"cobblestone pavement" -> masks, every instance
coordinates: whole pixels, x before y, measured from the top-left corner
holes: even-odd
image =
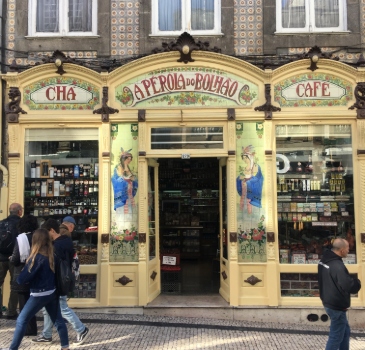
[[[140,350],[144,349],[153,350],[237,349],[294,350],[324,350],[327,339],[328,331],[327,327],[295,325],[287,325],[281,324],[218,320],[195,318],[161,317],[126,315],[92,314],[78,313],[79,317],[90,328],[90,333],[83,345],[76,347],[80,349],[101,350],[113,349]],[[42,350],[60,350],[60,345],[58,335],[54,328],[52,343],[39,344],[30,342],[32,337],[25,337],[19,349]],[[11,341],[15,325],[15,321],[2,318],[0,322],[0,347],[8,347]],[[352,329],[352,335],[350,343],[350,350],[365,350],[365,331]],[[70,344],[76,340],[76,334],[68,324]],[[38,331],[42,329],[43,323],[41,318],[38,322]],[[71,345],[71,349],[77,348]]]

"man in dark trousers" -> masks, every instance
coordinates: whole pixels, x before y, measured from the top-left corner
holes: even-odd
[[[0,223],[1,230],[7,230],[11,233],[12,237],[12,244],[6,248],[0,248],[0,287],[2,287],[0,293],[0,315],[2,314],[3,298],[3,293],[2,293],[4,281],[9,270],[10,274],[10,281],[14,280],[13,279],[14,267],[13,263],[9,261],[9,258],[12,254],[17,236],[19,234],[17,226],[23,213],[23,207],[18,203],[12,203],[9,208],[10,215]],[[11,291],[8,304],[8,308],[7,319],[16,319],[17,317],[18,293],[15,291]]]
[[[325,350],[349,350],[350,330],[346,315],[346,311],[350,306],[350,294],[355,294],[360,290],[361,286],[360,280],[351,276],[350,275],[341,258],[346,257],[349,251],[349,243],[344,239],[338,238],[333,241],[332,250],[325,251],[321,260],[318,266],[318,270],[320,297],[325,309],[331,320],[329,337]]]

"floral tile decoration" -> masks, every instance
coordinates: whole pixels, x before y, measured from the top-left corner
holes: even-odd
[[[227,107],[232,106],[251,106],[254,101],[258,98],[258,86],[249,81],[234,75],[217,69],[201,67],[174,67],[176,68],[161,69],[152,71],[145,75],[136,77],[116,87],[116,100],[123,108],[136,107],[140,108],[145,107],[172,107],[221,106]]]
[[[100,95],[98,87],[85,81],[71,77],[53,77],[51,78],[43,79],[27,86],[23,90],[23,102],[32,110],[93,110],[100,102]],[[52,89],[52,101],[50,98],[49,102],[37,103],[32,97],[33,94],[43,90],[42,94],[47,95],[47,87]],[[87,100],[83,103],[77,103],[77,94],[75,91],[77,87],[77,92],[84,91],[88,96]],[[57,86],[59,86],[62,85],[61,92],[57,94]],[[62,94],[63,100],[56,98],[61,96]]]
[[[353,98],[353,89],[350,83],[331,74],[315,73],[307,73],[291,77],[282,81],[274,86],[274,101],[280,104],[281,107],[316,107],[339,106],[346,106]],[[319,86],[324,83],[330,84],[335,87],[337,86],[339,90],[343,91],[343,93],[337,97],[333,98],[329,96],[325,98],[318,93],[317,97],[315,91],[313,91],[313,85],[314,81]],[[302,95],[305,95],[305,90],[310,97],[295,98],[289,100],[283,95],[283,91],[286,91],[292,87],[295,88],[299,84],[301,83]]]

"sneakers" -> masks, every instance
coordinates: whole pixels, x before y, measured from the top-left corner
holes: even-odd
[[[89,333],[89,330],[86,326],[84,330],[82,333],[81,333],[77,335],[77,340],[73,343],[76,345],[80,345],[84,343],[82,342],[84,342],[86,338]]]
[[[39,343],[45,343],[52,342],[52,338],[47,338],[42,335],[36,338],[32,339],[32,342]]]

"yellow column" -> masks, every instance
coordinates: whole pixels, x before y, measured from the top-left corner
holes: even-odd
[[[278,235],[275,231],[276,223],[275,197],[274,193],[276,193],[276,172],[275,155],[272,151],[275,140],[275,130],[272,121],[265,121],[264,127],[265,153],[265,172],[267,175],[265,179],[265,196],[266,198],[265,203],[267,215],[266,216],[266,229],[268,242],[267,243],[267,258],[266,283],[266,291],[267,293],[269,306],[277,306],[280,295],[280,286],[278,276]],[[274,242],[269,242],[271,234],[274,233]]]
[[[109,292],[112,287],[112,283],[109,272],[109,242],[108,238],[110,233],[110,211],[111,205],[110,182],[110,127],[109,123],[103,123],[100,132],[99,158],[101,161],[100,171],[99,192],[99,220],[98,225],[101,229],[99,231],[98,248],[98,252],[101,252],[100,265],[100,269],[98,272],[98,279],[99,287],[98,285],[100,305],[105,306],[109,305]],[[106,235],[106,241],[102,240],[102,235]],[[108,288],[103,287],[108,285]]]
[[[147,275],[148,271],[148,218],[148,177],[147,170],[148,172],[147,160],[143,153],[146,148],[145,142],[146,138],[146,123],[139,123],[139,155],[138,159],[139,199],[138,231],[140,236],[139,247],[138,283],[138,300],[139,306],[147,305],[148,301],[148,279]]]
[[[230,305],[235,306],[239,306],[239,299],[240,287],[239,282],[240,280],[239,275],[237,239],[236,242],[230,242],[230,232],[235,233],[237,238],[237,217],[235,201],[236,195],[235,185],[236,169],[236,156],[234,151],[234,155],[229,155],[227,162],[227,213],[228,217],[227,228],[227,240],[229,243],[228,248],[229,270],[230,302]],[[235,136],[236,130],[236,125],[235,121],[228,121],[228,147],[229,151],[236,150]]]

